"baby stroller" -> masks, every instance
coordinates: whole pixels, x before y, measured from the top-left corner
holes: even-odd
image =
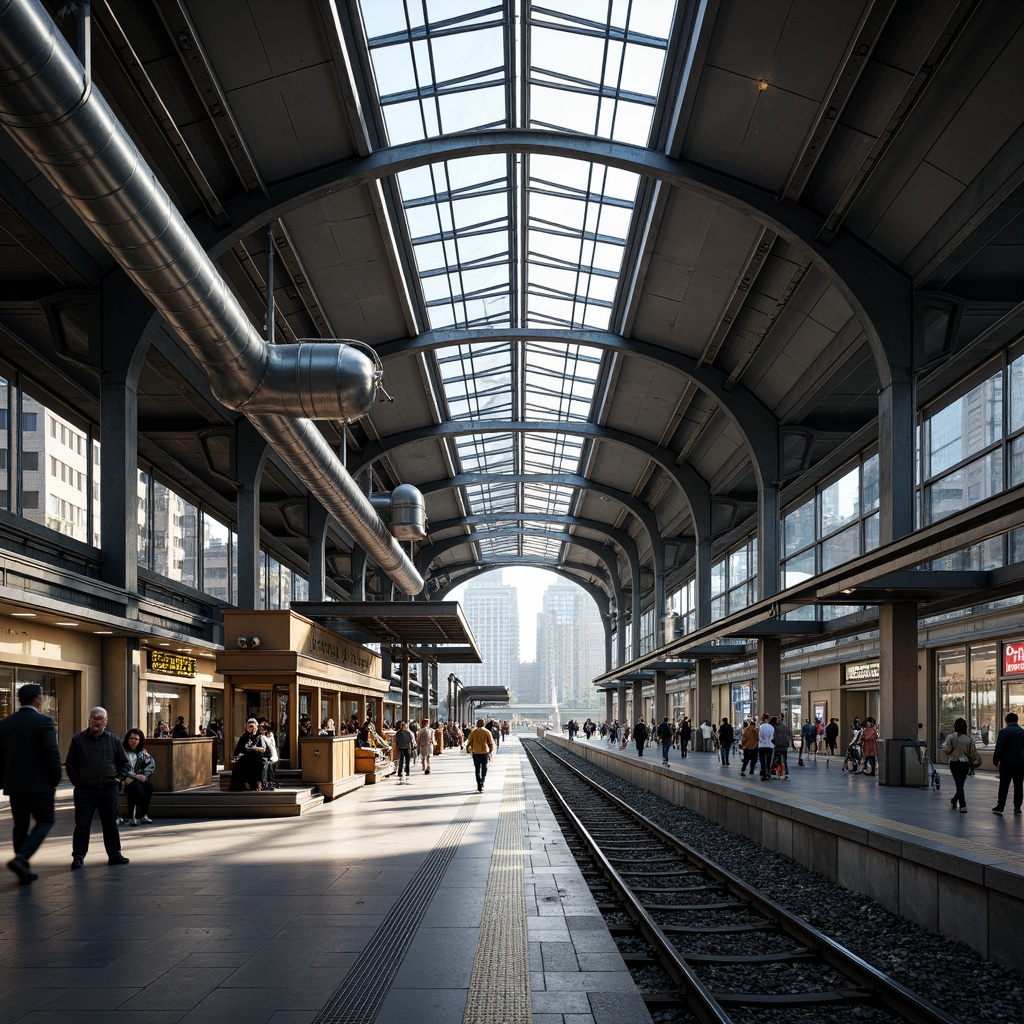
[[[863,770],[861,746],[855,742],[851,742],[847,750],[842,770],[847,773],[854,774],[861,772]]]

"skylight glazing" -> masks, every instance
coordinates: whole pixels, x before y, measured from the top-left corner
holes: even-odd
[[[561,132],[643,146],[648,143],[657,107],[676,0],[506,0],[488,5],[470,0],[365,0],[360,4],[367,51],[388,143],[401,144],[454,133],[519,128]],[[431,329],[609,329],[639,186],[638,175],[590,161],[556,156],[495,154],[440,162],[400,173],[397,179],[427,320]],[[437,350],[437,365],[449,419],[461,422],[585,422],[590,419],[603,356],[600,349],[554,341],[520,340],[457,344]],[[570,435],[514,432],[467,436],[452,442],[461,472],[492,474],[578,474],[584,442]],[[464,487],[469,512],[537,511],[567,514],[574,491],[572,487],[497,483]],[[502,552],[547,546],[503,538]]]

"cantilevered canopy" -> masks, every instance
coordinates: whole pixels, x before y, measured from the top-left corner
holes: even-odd
[[[374,642],[399,646],[415,655],[413,660],[455,664],[478,663],[482,660],[473,635],[459,602],[433,602],[429,604],[406,602],[293,602],[292,610],[322,624],[344,636],[359,642]]]

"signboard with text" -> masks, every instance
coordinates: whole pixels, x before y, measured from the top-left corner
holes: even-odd
[[[1007,643],[1003,645],[1003,675],[1024,675],[1024,641],[1013,643]]]
[[[185,678],[195,678],[197,670],[197,662],[195,658],[163,651],[151,650],[148,653],[148,665],[149,671]]]

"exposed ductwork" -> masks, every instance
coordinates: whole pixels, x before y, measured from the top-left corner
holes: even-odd
[[[354,419],[368,411],[379,381],[378,367],[354,346],[331,344],[271,346],[260,336],[112,111],[86,78],[82,66],[38,0],[0,0],[0,121],[183,340],[206,371],[214,394],[229,408],[242,411],[308,489],[363,547],[369,557],[408,595],[420,593],[424,581],[312,421],[292,415],[296,407],[319,418]],[[343,366],[365,380],[370,401],[364,409],[367,389],[337,387]],[[281,379],[306,386],[290,392],[298,406],[282,404]],[[333,365],[335,376],[309,370]],[[325,375],[335,386],[325,387]]]

